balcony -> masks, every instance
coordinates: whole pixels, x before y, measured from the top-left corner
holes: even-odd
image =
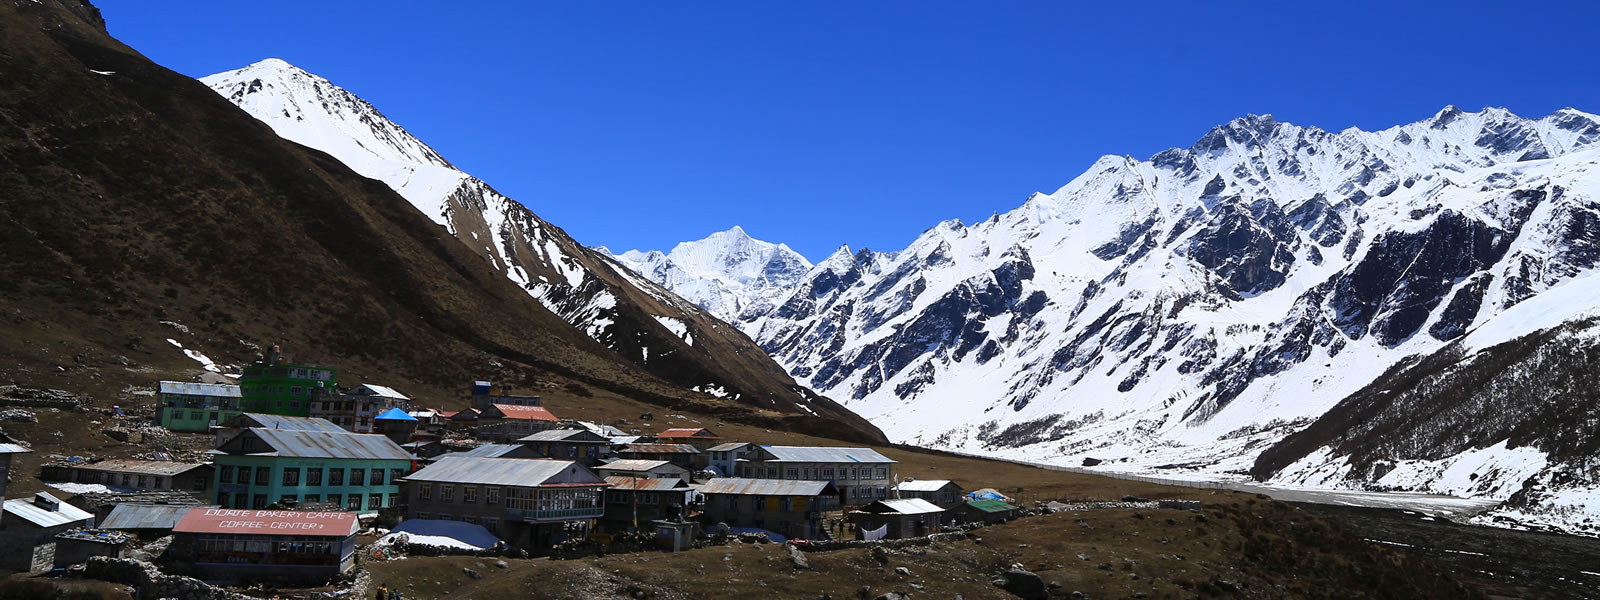
[[[587,508],[560,509],[540,510],[528,510],[506,509],[504,517],[508,520],[531,522],[562,521],[599,518],[604,515],[604,506],[598,506]]]

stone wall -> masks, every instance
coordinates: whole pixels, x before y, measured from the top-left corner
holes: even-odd
[[[257,600],[251,597],[215,587],[190,577],[164,574],[152,564],[128,559],[93,557],[88,561],[84,577],[133,586],[136,590],[136,600],[172,599],[177,600]]]

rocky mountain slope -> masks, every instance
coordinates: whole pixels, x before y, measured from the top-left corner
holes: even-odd
[[[645,323],[661,327],[632,296],[617,293],[610,348],[550,311],[566,305],[537,299],[387,186],[359,175],[331,156],[285,140],[204,85],[154,64],[109,36],[96,8],[82,1],[59,0],[0,3],[0,157],[0,313],[0,378],[26,386],[56,387],[93,394],[109,405],[137,386],[252,360],[265,342],[281,342],[300,359],[339,367],[347,379],[380,380],[444,405],[461,402],[462,382],[485,377],[549,395],[619,394],[668,406],[692,406],[709,414],[866,440],[879,434],[843,411],[837,418],[815,417],[828,402],[812,399],[805,410],[795,405],[804,392],[771,363],[738,358],[740,334],[708,334],[693,347],[661,347],[661,361],[703,383],[713,381],[745,393],[739,402],[690,391],[691,385],[643,370],[617,349],[664,334],[635,332]],[[602,289],[597,275],[578,284]],[[664,292],[658,303],[683,302]]]
[[[815,266],[773,312],[729,315],[800,380],[876,421],[895,441],[1068,464],[1095,463],[1122,470],[1188,470],[1269,477],[1273,469],[1253,462],[1267,447],[1303,429],[1407,359],[1466,365],[1478,351],[1594,314],[1600,303],[1591,277],[1600,249],[1600,117],[1568,108],[1533,120],[1494,107],[1471,113],[1449,106],[1429,119],[1380,131],[1326,131],[1253,115],[1214,128],[1189,147],[1169,149],[1144,160],[1108,155],[1054,194],[1036,194],[1018,208],[976,224],[942,222],[894,255],[842,250]],[[1333,440],[1366,436],[1374,454],[1353,458],[1354,484],[1364,485],[1369,461],[1430,458],[1503,444],[1531,449],[1519,426],[1462,436],[1451,444],[1402,443],[1389,426],[1358,434],[1342,428],[1365,417],[1350,407]],[[1370,402],[1360,410],[1389,410],[1390,422],[1433,431],[1425,416]],[[1517,422],[1556,423],[1522,402],[1501,403]],[[1502,498],[1518,490],[1529,473],[1505,471],[1495,475]],[[1425,476],[1404,487],[1430,490]],[[1568,344],[1552,340],[1546,353]]]
[[[289,140],[329,153],[358,173],[384,182],[533,298],[596,341],[653,374],[683,387],[786,413],[824,416],[874,438],[876,429],[853,413],[799,385],[742,333],[651,281],[640,278],[605,254],[586,248],[518,202],[502,195],[482,181],[465,173],[361,98],[327,80],[274,58],[205,78],[201,81]]]

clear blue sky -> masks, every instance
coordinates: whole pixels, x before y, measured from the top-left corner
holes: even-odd
[[[1490,104],[1535,117],[1566,106],[1600,113],[1600,43],[1593,34],[1600,12],[1593,2],[1448,3],[1434,8],[1406,3],[1195,2],[702,2],[275,2],[100,0],[111,33],[168,68],[197,77],[277,56],[356,92],[457,164],[591,245],[661,250],[739,224],[755,237],[787,243],[816,261],[841,244],[895,251],[941,219],[974,222],[1016,207],[1033,191],[1055,191],[1105,153],[1146,157],[1171,146],[1188,146],[1212,126],[1248,113],[1273,113],[1278,119],[1333,130],[1354,126],[1371,129],[1424,119],[1448,103],[1474,110]]]

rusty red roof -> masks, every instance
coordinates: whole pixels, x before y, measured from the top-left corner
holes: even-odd
[[[356,514],[348,512],[324,512],[265,510],[249,510],[214,508],[194,508],[185,513],[172,531],[183,533],[208,533],[250,535],[279,535],[345,537],[355,534],[358,529]]]
[[[501,404],[493,404],[492,406],[509,419],[521,419],[553,422],[560,420],[544,407]]]
[[[659,433],[654,437],[661,438],[689,438],[712,439],[722,439],[708,429],[700,428],[670,428]]]

